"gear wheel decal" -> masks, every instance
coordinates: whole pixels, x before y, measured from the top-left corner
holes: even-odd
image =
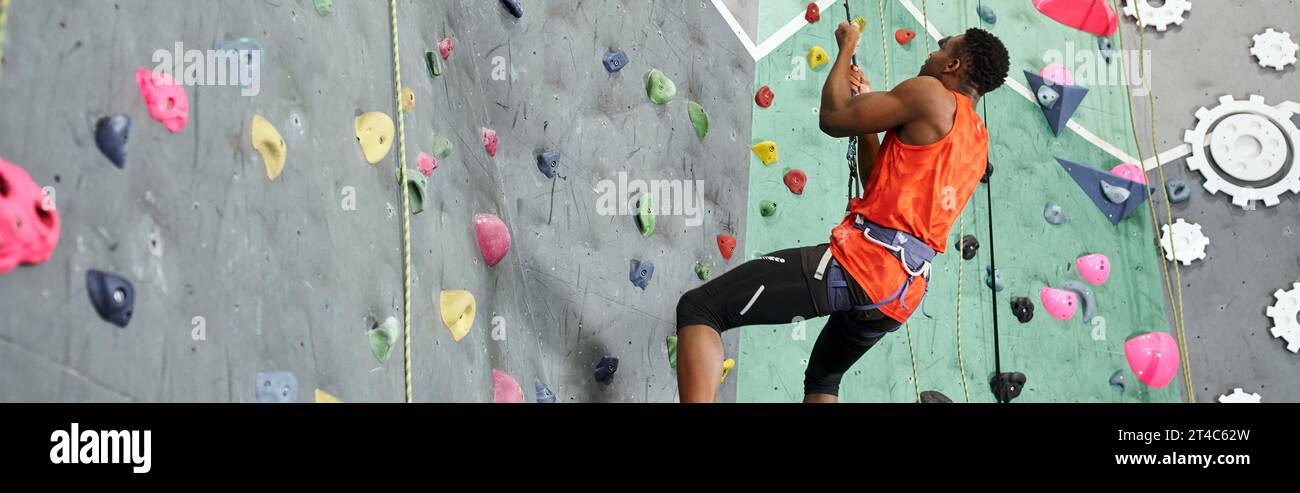
[[[1292,290],[1284,290],[1280,289],[1274,292],[1276,302],[1265,311],[1272,320],[1274,325],[1270,331],[1274,338],[1281,338],[1286,341],[1288,350],[1294,353],[1300,352],[1300,323],[1297,319],[1297,315],[1300,311],[1300,282],[1293,283]]]
[[[1261,394],[1255,393],[1246,393],[1242,388],[1235,388],[1231,394],[1225,395],[1220,395],[1217,400],[1221,403],[1260,403],[1262,398]]]
[[[1287,66],[1297,62],[1297,50],[1300,50],[1300,46],[1292,40],[1289,32],[1278,32],[1270,28],[1263,33],[1253,36],[1254,43],[1251,49],[1251,54],[1255,56],[1261,66],[1273,68],[1278,71],[1282,71]]]
[[[1283,192],[1300,193],[1300,166],[1292,164],[1283,176],[1274,180],[1268,180],[1277,174],[1293,156],[1289,150],[1300,144],[1300,131],[1291,119],[1296,105],[1284,103],[1275,107],[1267,105],[1263,97],[1252,94],[1248,100],[1236,100],[1230,95],[1219,97],[1219,104],[1212,109],[1203,107],[1196,112],[1197,124],[1195,128],[1184,133],[1184,141],[1192,147],[1192,155],[1187,158],[1189,168],[1200,172],[1205,178],[1204,188],[1212,194],[1222,192],[1232,197],[1233,204],[1247,210],[1253,209],[1252,202],[1261,200],[1269,207],[1279,204]],[[1226,176],[1235,179],[1238,183],[1227,180]]]
[[[1162,6],[1157,7],[1150,4],[1148,0],[1126,0],[1123,10],[1126,15],[1137,19],[1142,27],[1154,27],[1159,31],[1166,31],[1170,24],[1182,25],[1187,12],[1191,10],[1192,6],[1189,0],[1166,0]]]
[[[1176,259],[1184,265],[1189,265],[1195,260],[1205,259],[1206,255],[1205,249],[1209,244],[1209,239],[1202,232],[1200,224],[1188,223],[1180,218],[1173,225],[1172,232],[1169,225],[1162,225],[1163,233],[1160,240],[1167,261],[1174,261],[1176,253]]]

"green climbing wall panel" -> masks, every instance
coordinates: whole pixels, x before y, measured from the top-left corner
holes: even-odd
[[[1002,371],[1023,371],[1029,380],[1019,402],[1177,402],[1181,380],[1159,390],[1144,387],[1129,373],[1124,394],[1107,383],[1114,370],[1126,369],[1122,343],[1133,334],[1167,328],[1159,264],[1148,212],[1142,211],[1113,227],[1054,161],[1057,155],[1107,170],[1121,162],[1070,130],[1054,139],[1038,107],[1007,86],[984,98],[980,107],[992,132],[991,160],[996,170],[992,198],[997,262],[1008,287],[997,295]],[[775,140],[782,160],[767,167],[751,157],[746,259],[778,249],[824,243],[842,216],[846,187],[845,139],[832,139],[819,132],[816,113],[829,64],[814,70],[801,61],[815,44],[835,55],[834,27],[844,16],[839,2],[822,11],[822,22],[805,27],[756,64],[755,89],[768,84],[777,95],[771,109],[754,108],[752,141]],[[958,402],[992,402],[987,382],[995,371],[991,292],[983,283],[989,260],[987,186],[981,185],[950,234],[949,246],[970,233],[982,242],[977,257],[964,262],[954,247],[937,260],[928,305],[932,320],[915,315],[907,326],[878,343],[845,377],[840,399],[859,402],[912,402],[920,390],[939,390]],[[945,37],[978,25],[996,34],[1009,46],[1012,78],[1024,84],[1022,69],[1040,70],[1047,50],[1059,50],[1078,80],[1093,69],[1091,90],[1073,120],[1128,155],[1136,155],[1125,87],[1112,77],[1105,63],[1097,64],[1096,38],[1041,16],[1028,1],[996,3],[999,24],[981,26],[976,1],[916,0],[910,3]],[[741,330],[738,400],[743,402],[794,401],[801,399],[803,370],[824,318],[776,326],[749,327]],[[859,61],[877,91],[914,74],[935,44],[919,21],[897,0],[883,0],[884,33],[877,0],[851,0],[852,13],[869,21],[858,52]],[[1073,266],[1075,257],[1102,252],[1112,259],[1112,274],[1107,284],[1093,288],[1105,331],[1077,316],[1067,322],[1053,319],[1041,308],[1038,289],[1079,277]],[[768,25],[782,25],[799,12],[782,0],[760,2],[760,42]],[[1010,314],[1010,298],[1026,295],[1037,305],[1034,320],[1022,325]],[[805,194],[795,197],[784,187],[781,176],[792,167],[804,170],[809,178]],[[1048,200],[1061,205],[1069,216],[1068,224],[1053,227],[1042,220],[1042,208]],[[781,202],[781,213],[762,218],[757,204],[766,199]],[[900,46],[893,40],[897,28],[918,32],[912,43]],[[958,328],[962,353],[958,359]]]

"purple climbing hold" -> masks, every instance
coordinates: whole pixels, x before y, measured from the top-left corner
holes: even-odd
[[[1047,80],[1038,74],[1025,69],[1024,74],[1033,94],[1040,95],[1038,99],[1043,112],[1054,135],[1059,136],[1087,94],[1089,89],[1077,86],[1057,84]],[[1053,93],[1052,104],[1047,106],[1038,91],[1044,87],[1051,87],[1049,93]]]
[[[119,113],[108,117],[101,118],[97,123],[95,136],[97,148],[119,169],[123,169],[125,165],[127,152],[126,148],[130,130],[131,121],[128,115]]]
[[[547,149],[538,155],[537,160],[538,169],[548,178],[555,178],[560,159],[560,151],[553,149]]]
[[[629,63],[629,59],[626,53],[621,50],[615,50],[603,56],[603,64],[608,73],[615,73],[620,71]]]
[[[129,281],[117,275],[92,269],[87,271],[86,276],[87,290],[91,303],[101,318],[106,321],[123,328],[127,326],[133,313],[134,295],[133,287]]]
[[[556,396],[546,385],[539,380],[535,380],[535,385],[536,403],[556,403]]]
[[[611,384],[618,367],[619,359],[615,357],[608,356],[604,356],[598,363],[594,374],[595,380],[603,384],[607,385]]]
[[[654,264],[650,261],[642,261],[633,259],[631,262],[629,277],[631,282],[635,286],[644,290],[652,278],[654,270]]]
[[[514,17],[519,18],[523,17],[523,10],[521,5],[518,0],[501,0],[501,2],[509,11]]]
[[[295,403],[298,393],[298,382],[296,377],[292,372],[286,371],[257,372],[255,395],[258,403]]]

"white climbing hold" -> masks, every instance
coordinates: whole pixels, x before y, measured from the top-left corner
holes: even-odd
[[[1269,27],[1265,32],[1253,36],[1254,43],[1250,51],[1258,59],[1258,63],[1263,67],[1270,67],[1281,72],[1287,66],[1297,62],[1297,51],[1300,50],[1300,45],[1293,41],[1289,32],[1278,32]]]
[[[1292,290],[1279,289],[1273,293],[1276,301],[1273,305],[1267,308],[1266,313],[1272,320],[1274,325],[1269,331],[1274,338],[1282,338],[1287,344],[1287,349],[1294,353],[1300,353],[1300,323],[1297,316],[1300,311],[1300,282],[1293,283]]]
[[[1257,393],[1246,393],[1240,388],[1235,388],[1232,394],[1226,395],[1221,395],[1217,398],[1220,403],[1260,403],[1262,396]]]
[[[1159,31],[1166,31],[1170,24],[1182,25],[1186,15],[1192,7],[1190,0],[1166,0],[1162,6],[1152,6],[1149,0],[1126,0],[1123,10],[1127,16],[1135,18],[1142,27],[1154,27]]]
[[[1300,166],[1290,166],[1280,178],[1271,181],[1267,180],[1279,172],[1294,153],[1290,151],[1286,142],[1300,142],[1300,130],[1291,119],[1300,106],[1289,102],[1270,107],[1261,96],[1251,95],[1248,100],[1236,100],[1230,95],[1223,95],[1213,109],[1202,107],[1196,113],[1197,123],[1195,128],[1184,133],[1184,141],[1192,147],[1192,155],[1187,158],[1189,168],[1200,172],[1205,178],[1204,188],[1211,193],[1222,192],[1232,197],[1233,204],[1250,211],[1253,201],[1262,200],[1267,207],[1280,204],[1280,196],[1286,192],[1300,193]],[[1240,184],[1228,181],[1220,172],[1247,184]],[[1219,166],[1211,165],[1211,156]]]
[[[1177,260],[1184,265],[1189,265],[1195,260],[1200,260],[1206,257],[1206,248],[1209,244],[1209,239],[1202,232],[1201,225],[1194,223],[1188,223],[1180,218],[1173,225],[1172,232],[1169,225],[1162,225],[1163,233],[1160,240],[1167,261],[1174,261],[1177,254]]]

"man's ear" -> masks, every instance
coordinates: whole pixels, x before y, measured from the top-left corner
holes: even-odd
[[[957,73],[961,68],[961,58],[952,58],[946,64],[943,71],[946,73]]]

